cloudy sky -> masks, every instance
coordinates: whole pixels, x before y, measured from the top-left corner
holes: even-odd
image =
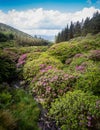
[[[42,35],[48,38],[52,38],[63,28],[72,21],[74,22],[79,20],[80,22],[83,18],[84,19],[87,17],[92,17],[93,13],[97,11],[97,9],[100,13],[100,0],[58,0],[0,0],[0,22],[7,24],[14,27],[18,29],[34,36],[35,35]]]

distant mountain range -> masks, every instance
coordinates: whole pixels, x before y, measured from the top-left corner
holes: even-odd
[[[53,42],[55,41],[55,36],[53,35],[47,36],[49,35],[39,35],[37,36],[50,41]]]

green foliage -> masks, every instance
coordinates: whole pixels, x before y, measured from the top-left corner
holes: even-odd
[[[82,37],[80,40],[74,39],[68,42],[63,42],[58,44],[54,44],[53,46],[48,49],[49,54],[54,56],[58,59],[59,59],[63,62],[65,62],[67,58],[70,58],[74,56],[75,54],[80,53],[86,52],[92,49],[96,49],[100,48],[100,43],[99,45],[100,41],[99,34],[98,35],[93,37],[91,36],[93,38],[87,37],[83,39]]]
[[[100,72],[99,74],[100,70],[100,64],[91,63],[93,64],[86,63],[88,64],[88,65],[87,69],[85,73],[79,76],[79,78],[77,80],[76,85],[75,83],[76,89],[80,89],[86,92],[87,91],[88,91],[96,95],[99,95],[100,93],[100,88],[99,90],[100,86]]]
[[[28,62],[24,65],[23,71],[23,75],[26,80],[30,81],[35,77],[33,76],[37,76],[35,75],[40,72],[41,66],[41,64],[45,64],[46,66],[50,65],[54,67],[61,68],[63,66],[61,62],[55,58],[51,56],[50,57],[47,53],[43,53],[38,59],[33,59],[32,61]]]
[[[2,92],[0,95],[0,108],[3,107],[4,107],[8,106],[11,102],[11,94],[8,92]]]
[[[89,58],[95,61],[100,61],[100,50],[92,50]]]
[[[37,106],[36,102],[34,101],[32,96],[27,93],[23,90],[19,89],[16,89],[16,90],[6,85],[8,84],[2,84],[4,85],[0,85],[0,127],[5,130],[12,130],[16,129],[21,130],[27,130],[25,129],[32,130],[30,129],[38,130],[37,121],[38,123],[39,114],[40,112],[38,107]]]
[[[9,82],[11,79],[12,81],[12,79],[16,74],[16,69],[15,64],[9,56],[5,55],[5,53],[1,53],[0,56],[0,82],[7,81]]]
[[[31,95],[28,95],[28,93],[26,93],[22,90],[16,90],[14,94],[15,95],[14,100],[14,106],[12,103],[11,110],[12,110],[14,115],[17,120],[18,125],[19,129],[25,130],[26,129],[32,129],[36,130],[34,129],[38,130],[37,124],[39,116],[39,108],[38,108],[36,103],[33,99]]]
[[[33,52],[31,53],[36,52],[45,52],[48,48],[48,46],[33,46],[29,47],[19,47],[18,50],[21,54],[26,53],[30,53]]]
[[[11,112],[8,110],[0,110],[0,129],[3,130],[13,130],[17,129],[17,125],[16,120],[13,116]]]
[[[61,126],[61,129],[64,130],[68,129],[73,130],[82,130],[95,129],[99,130],[100,120],[100,110],[99,112],[100,106],[100,102],[99,98],[88,93],[84,93],[84,92],[78,90],[77,92],[77,90],[73,92],[68,92],[68,93],[61,97],[60,97],[53,102],[50,109],[49,114],[53,119],[55,119],[58,125]]]

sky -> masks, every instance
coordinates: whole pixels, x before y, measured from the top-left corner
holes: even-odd
[[[86,17],[90,17],[90,19],[95,11],[96,13],[97,9],[100,13],[100,0],[0,0],[0,22],[4,23],[16,28],[29,34],[33,36],[36,35],[43,36],[49,39],[53,40],[52,38],[68,24],[72,21],[74,22],[79,21],[86,18]]]

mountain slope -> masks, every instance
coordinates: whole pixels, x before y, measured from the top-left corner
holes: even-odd
[[[19,31],[19,30],[12,27],[8,25],[1,23],[0,24],[0,42],[10,42],[10,45],[11,43],[12,45],[11,40],[14,40],[12,41],[16,43],[13,45],[18,45],[27,46],[30,45],[28,46],[33,45],[48,45],[49,42],[48,41],[41,38],[33,37],[30,35],[21,31]]]

